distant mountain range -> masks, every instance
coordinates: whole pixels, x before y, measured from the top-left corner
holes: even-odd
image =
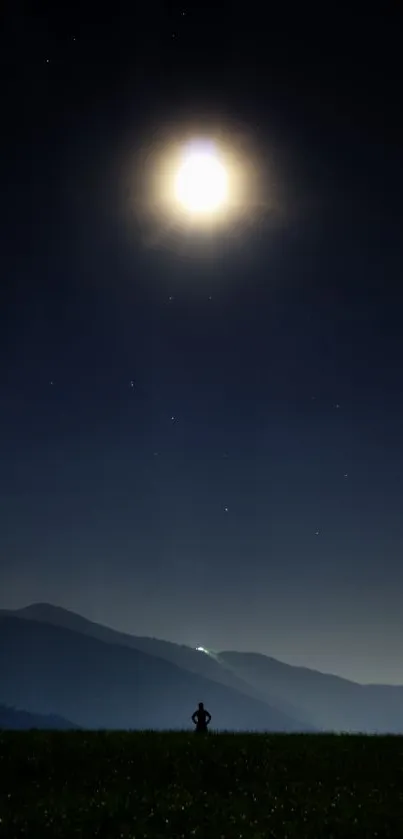
[[[23,609],[12,611],[0,610],[0,703],[26,709],[30,714],[63,717],[60,728],[67,719],[84,728],[134,728],[177,729],[191,726],[190,717],[198,702],[203,700],[213,716],[211,727],[218,730],[316,731],[323,730],[403,733],[403,687],[375,685],[363,686],[344,679],[305,668],[291,666],[264,655],[229,651],[212,654],[153,638],[131,636],[93,622],[73,612],[47,604],[34,604]]]
[[[22,710],[0,704],[0,729],[27,730],[31,729],[66,730],[77,729],[78,727],[61,717],[54,715],[47,715],[35,714]]]

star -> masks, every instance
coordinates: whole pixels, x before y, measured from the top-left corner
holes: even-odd
[[[315,535],[318,536],[319,536],[320,533],[319,529],[315,531]]]
[[[228,506],[225,506],[224,509],[225,512],[228,512],[229,510]]]
[[[134,388],[134,380],[131,380],[130,383],[130,387],[133,388]]]
[[[168,302],[171,302],[175,299],[174,296],[170,295],[172,296],[169,296],[168,300],[170,301]]]
[[[339,409],[340,408],[340,404],[336,403],[335,406],[336,409]]]
[[[344,473],[344,477],[345,479],[348,478],[348,473]]]

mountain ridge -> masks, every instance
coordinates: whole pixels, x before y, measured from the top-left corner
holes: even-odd
[[[265,704],[272,712],[277,711],[300,725],[323,731],[332,730],[403,733],[403,686],[363,685],[340,676],[289,664],[261,653],[229,651],[208,655],[184,645],[145,636],[136,636],[106,627],[62,607],[38,603],[16,610],[0,610],[0,616],[12,615],[16,620],[70,628],[79,634],[99,640],[106,644],[137,651],[160,661],[168,661],[183,671],[205,679],[217,686],[223,686],[254,701]]]
[[[0,730],[28,730],[32,729],[49,730],[77,730],[80,728],[75,724],[57,715],[51,715],[35,714],[20,708],[0,704]]]
[[[107,643],[122,644],[168,660],[195,673],[200,673],[208,678],[233,688],[261,701],[267,702],[268,698],[258,688],[241,678],[229,667],[217,657],[207,656],[186,645],[147,636],[136,636],[116,630],[93,621],[74,612],[48,603],[36,603],[18,610],[0,610],[0,615],[5,614],[13,615],[22,619],[45,621],[57,626],[64,626],[92,636]],[[283,706],[284,711],[291,716],[298,714],[298,708],[294,707],[293,703],[284,701]]]
[[[2,614],[0,618],[0,670],[2,677],[0,688],[0,702],[23,706],[33,713],[57,714],[75,721],[82,728],[142,728],[173,729],[190,727],[190,716],[201,699],[213,708],[213,727],[217,729],[245,730],[312,731],[314,726],[296,720],[269,704],[182,668],[169,661],[123,645],[106,643],[73,630]]]
[[[0,609],[0,615],[7,614],[20,617],[26,619],[52,623],[51,618],[67,615],[81,626],[77,631],[81,631],[84,624],[95,628],[103,633],[112,633],[120,638],[139,643],[152,642],[183,650],[190,651],[199,657],[200,653],[189,645],[165,640],[155,636],[139,636],[116,629],[108,625],[97,622],[83,616],[73,610],[43,602],[37,602],[15,610]],[[265,659],[277,665],[299,671],[313,673],[328,677],[362,687],[367,686],[347,678],[333,673],[299,665],[293,665],[263,653],[251,651],[240,652],[233,650],[217,651],[218,659],[233,653],[240,655]],[[68,622],[57,622],[53,625],[63,625],[71,627]],[[401,687],[393,685],[386,687]]]

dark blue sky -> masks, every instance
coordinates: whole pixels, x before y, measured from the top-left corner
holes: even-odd
[[[314,13],[297,18],[277,12],[266,30],[255,9],[236,17],[223,3],[217,12],[160,3],[134,14],[129,3],[118,4],[115,19],[88,3],[66,9],[39,4],[35,16],[15,2],[6,13],[3,47],[7,83],[1,171],[2,252],[0,465],[0,607],[19,607],[34,601],[50,601],[127,631],[216,648],[251,649],[364,681],[403,682],[402,645],[403,452],[402,213],[402,127],[399,103],[401,21],[396,12],[326,21]],[[267,198],[274,190],[280,204],[223,240],[216,237],[208,259],[179,232],[152,247],[140,213],[130,214],[131,173],[165,127],[181,126],[202,114],[248,141]]]

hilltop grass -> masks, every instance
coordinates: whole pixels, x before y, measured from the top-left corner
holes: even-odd
[[[187,732],[0,732],[0,837],[20,837],[88,837],[152,839],[285,839],[388,838],[401,836],[403,822],[403,738],[393,736],[217,734],[199,737]]]

